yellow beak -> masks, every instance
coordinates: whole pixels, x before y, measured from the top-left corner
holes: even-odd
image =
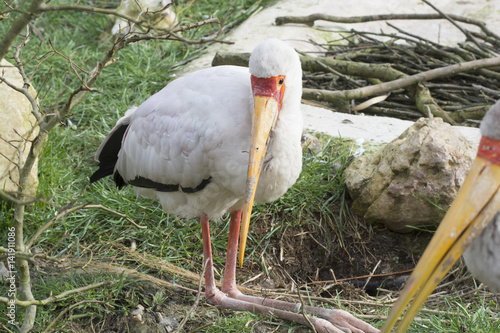
[[[413,301],[395,332],[405,332],[416,314],[427,298],[434,289],[459,258],[474,238],[478,236],[493,218],[500,208],[500,166],[494,162],[478,156],[474,161],[470,171],[455,199],[417,265],[400,296],[393,308],[381,331],[382,333],[391,331],[399,317],[414,296]]]
[[[276,122],[279,113],[280,105],[278,101],[273,96],[268,96],[254,95],[254,106],[248,169],[247,180],[245,194],[245,201],[242,215],[240,237],[240,241],[239,254],[238,258],[240,267],[242,266],[248,233],[252,208],[259,178],[269,142],[270,134]]]

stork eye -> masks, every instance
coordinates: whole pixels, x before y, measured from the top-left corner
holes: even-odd
[[[284,82],[284,80],[282,77],[279,81],[279,83],[281,86]]]

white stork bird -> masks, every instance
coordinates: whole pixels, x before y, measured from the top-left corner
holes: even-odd
[[[282,195],[294,184],[301,170],[301,150],[302,116],[300,110],[302,70],[299,57],[295,51],[282,41],[270,39],[257,46],[250,59],[249,68],[224,66],[201,70],[187,75],[172,82],[134,110],[128,111],[102,143],[95,155],[100,167],[91,177],[92,182],[112,174],[118,187],[132,185],[137,194],[159,200],[164,210],[186,218],[199,217],[201,221],[204,251],[206,295],[207,301],[225,308],[277,315],[282,318],[309,326],[308,320],[299,312],[300,304],[244,295],[236,289],[235,275],[238,234],[243,210],[243,219],[239,260],[242,265],[245,244],[253,202],[270,202]],[[344,311],[306,306],[306,312],[322,318],[309,318],[317,332],[379,332],[375,328]],[[209,219],[218,219],[228,211],[231,215],[227,255],[222,290],[216,287],[214,278],[209,226]]]
[[[395,332],[405,332],[417,312],[430,294],[463,253],[467,267],[475,277],[489,286],[492,290],[500,292],[500,116],[500,100],[487,112],[480,126],[482,135],[477,156],[468,175],[455,199],[417,265],[383,327],[382,332],[390,332],[401,314],[413,297],[413,301]]]

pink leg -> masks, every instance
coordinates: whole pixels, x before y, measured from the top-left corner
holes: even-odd
[[[222,292],[226,293],[230,297],[234,297],[242,293],[236,288],[236,268],[238,245],[238,241],[242,211],[240,210],[235,212],[231,213],[231,217],[229,234],[225,267],[222,288]]]
[[[213,264],[210,235],[209,220],[208,216],[204,213],[200,218],[201,226],[202,230],[203,248],[204,255],[205,275],[205,297],[209,300],[219,291],[216,286],[214,277]]]
[[[238,240],[241,215],[241,211],[231,213],[231,217],[228,246],[222,291],[218,290],[215,286],[210,240],[209,221],[206,215],[201,217],[204,247],[205,264],[208,262],[205,273],[206,287],[206,296],[209,302],[224,308],[239,310],[245,310],[266,315],[275,315],[285,320],[292,321],[309,327],[312,323],[318,333],[341,333],[343,332],[370,333],[380,332],[370,325],[355,317],[345,311],[332,309],[327,309],[316,307],[306,306],[304,311],[310,315],[315,315],[322,318],[309,317],[308,321],[302,314],[298,313],[301,307],[301,303],[292,303],[270,299],[245,295],[237,290],[235,279]]]

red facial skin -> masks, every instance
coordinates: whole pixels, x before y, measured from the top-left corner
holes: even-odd
[[[254,96],[256,95],[265,96],[270,96],[274,98],[279,104],[279,108],[280,110],[285,90],[285,86],[284,82],[286,76],[282,75],[266,78],[259,78],[251,75],[251,84]],[[279,81],[282,80],[282,83]]]
[[[478,156],[498,165],[500,165],[500,141],[482,135],[479,145],[478,152],[477,156]]]

